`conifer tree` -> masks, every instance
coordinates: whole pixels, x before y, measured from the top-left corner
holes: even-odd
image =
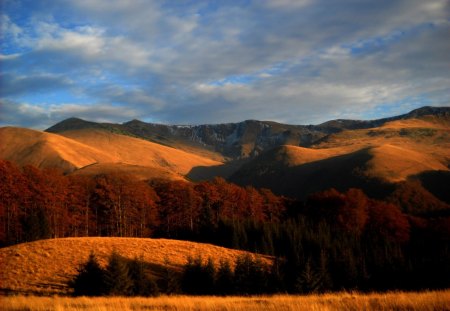
[[[114,250],[109,259],[108,265],[106,269],[105,276],[105,282],[108,294],[111,295],[129,295],[132,288],[132,281],[130,277],[129,272],[128,266],[125,260]]]
[[[320,273],[314,268],[310,260],[308,260],[305,265],[297,281],[297,290],[302,293],[308,293],[317,292],[321,288],[322,282],[322,277]]]
[[[234,274],[232,270],[229,262],[225,260],[221,260],[219,266],[216,277],[216,293],[220,295],[230,295],[234,293]]]
[[[207,261],[203,266],[202,258],[200,256],[196,258],[189,257],[185,266],[182,278],[182,288],[184,292],[190,294],[203,295],[212,294],[214,289],[215,271],[214,263],[210,257]]]
[[[253,293],[253,281],[251,278],[252,269],[253,261],[249,254],[245,254],[245,255],[238,257],[236,262],[235,273],[235,280],[236,290],[238,294],[248,295]]]
[[[165,293],[170,295],[171,294],[176,294],[180,292],[180,279],[177,274],[174,270],[170,268],[171,263],[170,262],[168,258],[164,258],[164,270],[163,279],[161,280],[161,284],[160,289]]]
[[[129,271],[129,275],[132,281],[132,285],[130,290],[130,294],[136,296],[156,296],[160,293],[157,285],[155,281],[146,275],[145,268],[145,262],[141,259],[136,258],[128,263]]]
[[[105,272],[100,266],[93,252],[91,252],[87,261],[87,262],[80,266],[78,270],[78,274],[70,285],[74,290],[74,296],[100,296],[106,293],[105,282]]]

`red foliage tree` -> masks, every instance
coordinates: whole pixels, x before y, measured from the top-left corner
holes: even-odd
[[[155,185],[155,188],[160,199],[159,204],[159,214],[161,222],[165,228],[166,235],[170,237],[180,230],[189,230],[193,231],[197,226],[201,209],[202,199],[195,191],[193,185],[182,181],[171,181],[167,182],[162,182]]]
[[[269,189],[264,188],[259,190],[262,197],[263,203],[263,212],[265,216],[265,220],[271,222],[280,222],[285,212],[285,206],[282,198],[277,196]]]
[[[339,228],[352,233],[361,234],[366,224],[368,216],[368,199],[362,191],[358,189],[350,189],[345,193],[341,193],[334,189],[329,190],[314,194],[309,197],[307,202],[308,212],[317,219],[326,219],[329,223],[334,224]]]
[[[102,175],[96,177],[92,197],[92,203],[97,230],[97,234],[111,236],[139,236],[148,234],[150,224],[156,222],[155,201],[157,199],[155,194],[149,186],[126,175],[114,174]]]
[[[24,213],[23,207],[29,195],[26,180],[19,168],[11,162],[3,160],[0,160],[0,222],[1,226],[0,231],[0,241],[2,241],[6,244],[17,243],[22,240],[22,230],[20,220]]]
[[[370,200],[369,205],[369,229],[373,232],[395,242],[406,242],[409,240],[410,232],[410,225],[407,216],[401,212],[400,208],[394,204],[382,202],[380,201]]]

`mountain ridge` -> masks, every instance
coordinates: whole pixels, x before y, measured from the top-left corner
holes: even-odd
[[[45,130],[46,132],[61,133],[66,131],[92,128],[106,130],[111,132],[140,138],[164,145],[173,147],[192,152],[206,152],[219,154],[228,160],[234,160],[251,159],[276,146],[285,145],[291,145],[305,147],[309,147],[319,142],[329,135],[352,129],[366,129],[380,126],[391,121],[415,118],[421,118],[428,115],[444,118],[450,118],[450,107],[434,107],[427,106],[410,111],[409,113],[392,117],[373,120],[350,120],[342,119],[332,120],[316,125],[296,125],[279,123],[271,121],[247,120],[236,123],[206,124],[198,125],[169,125],[153,123],[148,123],[135,119],[121,124],[107,123],[98,123],[75,118],[66,119]]]
[[[328,189],[332,187],[342,191],[352,188],[360,188],[370,196],[382,199],[393,194],[400,185],[405,184],[403,192],[414,192],[423,197],[434,195],[444,202],[450,202],[446,191],[441,185],[450,183],[450,107],[424,107],[399,116],[369,121],[347,120],[333,120],[320,125],[289,125],[268,121],[247,120],[242,122],[212,125],[162,125],[133,120],[123,124],[97,123],[74,118],[63,121],[43,132],[24,129],[0,128],[0,154],[0,158],[16,162],[21,166],[31,164],[42,168],[55,167],[63,170],[67,173],[93,175],[113,173],[128,174],[144,180],[160,179],[194,181],[211,180],[215,177],[222,177],[241,186],[250,186],[270,189],[277,194],[304,200],[311,193]]]

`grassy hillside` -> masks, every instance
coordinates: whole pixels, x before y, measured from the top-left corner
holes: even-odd
[[[218,165],[222,163],[210,159],[176,149],[140,139],[99,130],[79,130],[75,131],[64,132],[62,135],[84,144],[84,145],[91,146],[103,151],[104,153],[114,155],[124,163],[150,167],[156,167],[165,168],[182,175],[186,175],[193,167],[200,166],[205,166]]]
[[[86,261],[91,251],[95,253],[101,264],[106,265],[107,259],[114,250],[124,257],[131,259],[142,256],[144,261],[151,265],[152,273],[158,279],[169,261],[168,268],[180,271],[181,266],[185,264],[188,256],[206,258],[211,257],[217,262],[223,259],[234,263],[236,258],[246,252],[206,244],[174,240],[142,238],[122,238],[90,237],[88,238],[71,238],[43,240],[20,244],[0,249],[0,291],[4,293],[49,295],[50,294],[68,294],[67,282],[74,277],[80,264]]]
[[[243,310],[247,311],[256,310],[314,310],[318,311],[363,310],[369,311],[374,310],[405,310],[416,311],[449,310],[450,300],[450,291],[415,292],[407,293],[399,292],[366,294],[354,293],[346,293],[300,296],[290,296],[284,295],[253,297],[200,297],[178,296],[165,296],[154,298],[123,298],[117,297],[99,298],[26,297],[22,296],[1,298],[4,310],[110,310],[218,310],[230,311],[235,310]]]
[[[33,165],[40,168],[59,168],[64,171],[69,172],[81,167],[98,162],[115,162],[119,160],[113,155],[105,153],[97,149],[59,135],[33,130],[23,128],[5,127],[0,129],[0,158],[14,162],[21,166],[26,165]]]
[[[258,157],[245,165],[231,177],[232,181],[242,185],[251,185],[270,188],[279,194],[303,198],[309,193],[333,187],[344,190],[350,187],[362,188],[369,193],[377,188],[382,191],[383,186],[407,180],[412,177],[426,172],[437,171],[445,172],[449,170],[450,160],[450,126],[447,119],[436,120],[432,119],[409,119],[389,122],[380,127],[367,129],[347,130],[338,133],[332,134],[309,148],[290,146],[283,146],[275,148]]]
[[[81,130],[66,132],[61,135],[20,128],[8,128],[0,128],[0,139],[3,143],[0,147],[0,158],[12,161],[20,165],[33,165],[40,168],[59,168],[66,172],[80,171],[84,174],[96,174],[104,172],[117,171],[130,173],[144,179],[159,178],[180,179],[196,167],[204,167],[221,165],[222,163],[211,159],[140,139],[96,129]]]

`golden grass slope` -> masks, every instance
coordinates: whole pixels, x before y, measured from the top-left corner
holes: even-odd
[[[46,168],[55,167],[63,169],[65,171],[69,171],[97,162],[113,162],[118,161],[118,159],[97,149],[59,135],[23,128],[5,127],[0,129],[0,158],[14,162],[20,165],[33,165],[40,168]]]
[[[450,310],[450,290],[443,291],[371,293],[367,294],[348,292],[304,296],[284,295],[249,297],[218,297],[164,296],[152,298],[133,298],[113,297],[93,298],[81,297],[77,298],[59,297],[29,297],[21,296],[0,298],[4,310],[115,310],[171,310],[175,311],[194,310],[200,311],[207,310],[240,311],[269,310],[274,311],[283,310],[295,310],[336,311],[347,310],[358,311],[363,310],[367,311],[390,310],[431,311],[443,311]]]
[[[409,119],[389,122],[380,127],[376,128],[357,130],[350,130],[331,135],[321,143],[314,146],[315,149],[324,150],[334,149],[351,151],[367,149],[372,158],[367,164],[366,171],[366,176],[380,178],[390,182],[396,182],[404,180],[413,175],[430,170],[448,170],[450,163],[450,124],[444,120]]]
[[[154,143],[144,140],[123,135],[116,134],[105,131],[89,129],[91,130],[80,130],[63,132],[62,135],[88,146],[94,147],[119,159],[123,163],[151,167],[157,167],[166,168],[181,175],[186,175],[193,167],[200,166],[206,166],[219,165],[222,163],[213,160],[173,148]]]
[[[143,179],[158,178],[180,179],[195,167],[219,166],[223,163],[197,155],[143,140],[99,130],[84,130],[65,132],[65,136],[33,130],[21,128],[5,127],[0,129],[0,158],[12,161],[20,165],[33,165],[40,168],[59,168],[66,172],[86,169],[85,174],[96,174],[104,172],[120,171],[134,174]]]
[[[131,259],[142,256],[144,261],[152,265],[152,272],[157,276],[166,265],[168,260],[170,269],[180,270],[181,266],[185,264],[188,256],[196,257],[201,256],[205,259],[210,257],[217,263],[221,260],[228,260],[232,265],[238,256],[246,252],[206,244],[184,241],[163,239],[135,238],[91,237],[84,238],[68,238],[43,240],[20,244],[0,249],[0,291],[5,292],[32,294],[68,294],[67,282],[74,277],[80,264],[86,261],[91,251],[95,253],[101,264],[105,265],[110,254],[115,250],[122,256]]]
[[[348,130],[330,135],[308,148],[293,146],[280,146],[268,151],[251,161],[245,164],[231,177],[232,181],[242,185],[250,185],[269,188],[279,194],[302,197],[306,194],[327,189],[331,187],[356,187],[375,191],[374,187],[380,183],[394,183],[404,181],[411,177],[427,171],[448,171],[450,166],[450,123],[443,119],[436,120],[432,119],[412,119],[389,122],[380,127],[366,129]]]

